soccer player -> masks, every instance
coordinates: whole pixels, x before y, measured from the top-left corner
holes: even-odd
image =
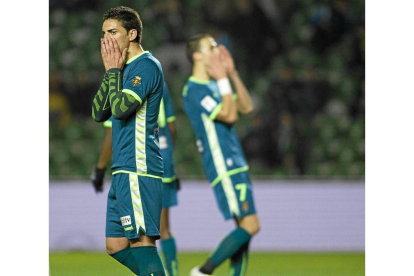
[[[138,14],[135,10],[123,6],[109,9],[104,15],[102,29],[101,52],[106,73],[103,82],[92,103],[92,117],[98,122],[104,122],[113,116],[112,131],[112,184],[108,194],[106,218],[106,250],[111,256],[136,274],[142,276],[166,276],[156,245],[156,240],[160,238],[160,220],[162,205],[162,189],[163,163],[158,143],[158,126],[157,122],[163,90],[164,78],[160,62],[148,51],[144,51],[141,45],[142,29],[142,23]]]
[[[245,275],[250,240],[259,230],[259,221],[256,213],[247,163],[234,126],[238,119],[238,113],[246,114],[252,112],[253,108],[249,94],[235,68],[234,62],[229,51],[222,45],[218,46],[215,40],[209,34],[200,34],[190,38],[187,42],[186,47],[187,56],[192,64],[192,74],[183,90],[183,103],[184,109],[191,122],[197,139],[196,144],[201,155],[205,173],[214,191],[217,202],[225,220],[234,218],[237,227],[223,239],[212,254],[201,267],[197,266],[191,270],[190,275],[195,276],[209,275],[229,257],[231,261],[231,275]],[[235,94],[233,94],[229,78],[235,87]]]
[[[173,146],[175,143],[176,131],[174,111],[168,88],[164,81],[163,96],[161,100],[160,111],[158,118],[159,132],[159,140],[161,152],[164,164],[163,189],[162,204],[161,221],[160,225],[161,245],[164,257],[164,264],[167,269],[169,276],[178,276],[178,266],[176,252],[177,252],[175,240],[171,233],[169,225],[169,208],[178,205],[177,194],[179,187],[179,181],[175,172],[173,154]],[[97,165],[92,174],[92,182],[97,193],[103,191],[103,183],[106,167],[112,154],[111,143],[111,130],[113,118],[112,117],[103,124],[108,130],[103,144],[101,154]]]

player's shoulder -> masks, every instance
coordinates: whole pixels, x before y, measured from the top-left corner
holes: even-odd
[[[133,60],[131,66],[132,64],[134,68],[139,69],[145,71],[157,71],[162,72],[162,67],[160,62],[154,57],[150,51],[146,51],[140,56],[135,60]]]

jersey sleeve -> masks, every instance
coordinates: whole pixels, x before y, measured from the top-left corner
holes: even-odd
[[[112,116],[110,118],[103,123],[103,126],[106,128],[112,128],[112,124],[113,120],[114,120]]]
[[[149,95],[154,89],[162,79],[162,75],[158,67],[153,61],[148,59],[144,59],[137,64],[128,74],[127,78],[124,82],[124,84],[122,92],[129,94],[136,98],[138,97],[138,101],[142,104],[142,103]]]
[[[206,87],[200,86],[195,86],[193,87],[189,87],[187,93],[186,97],[190,104],[197,109],[201,113],[205,113],[212,120],[214,120],[221,109],[222,105],[221,99],[214,97],[212,91]]]
[[[169,90],[165,82],[164,81],[163,94],[164,103],[165,113],[166,119],[168,123],[175,121],[175,114],[173,108],[172,100],[170,96]]]

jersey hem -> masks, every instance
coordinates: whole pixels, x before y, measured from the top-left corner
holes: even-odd
[[[160,176],[149,174],[141,173],[137,172],[133,172],[124,170],[120,170],[112,172],[112,176],[113,175],[120,173],[136,174],[135,175],[150,177],[155,178],[162,179],[162,176]]]

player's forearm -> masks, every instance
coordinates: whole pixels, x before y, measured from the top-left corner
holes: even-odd
[[[98,161],[97,167],[100,169],[102,169],[106,167],[110,160],[112,156],[112,136],[111,138],[112,133],[111,129],[108,129],[107,134],[104,141],[102,148],[100,157]]]
[[[238,112],[245,114],[251,113],[253,110],[253,106],[249,93],[241,79],[237,71],[232,72],[229,76],[235,88],[237,96],[236,104]]]
[[[117,69],[111,69],[108,71],[109,79],[109,100],[111,108],[111,113],[115,119],[124,119],[128,117],[137,110],[141,103],[141,99],[132,91],[123,91],[122,84],[121,74],[121,70]]]
[[[111,115],[111,112],[109,108],[109,87],[108,89],[109,78],[107,74],[105,74],[103,81],[97,93],[94,98],[92,105],[92,115],[93,119],[97,122],[103,122],[107,120]]]
[[[176,138],[176,130],[175,121],[173,121],[168,123],[168,127],[170,131],[172,141],[173,145],[174,146],[175,146]]]
[[[218,114],[216,118],[221,121],[228,123],[233,123],[237,122],[238,118],[238,114],[236,105],[233,99],[231,94],[223,96],[222,97],[222,107]]]

